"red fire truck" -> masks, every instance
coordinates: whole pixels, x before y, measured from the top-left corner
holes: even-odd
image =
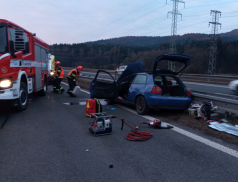
[[[36,37],[36,35],[9,21],[0,18],[0,100],[9,101],[15,106],[16,106],[19,111],[23,111],[27,108],[29,100],[29,96],[34,92],[38,92],[42,95],[46,95],[47,91],[47,82],[49,70],[48,71],[48,66],[50,59],[49,49],[49,45],[43,41]]]

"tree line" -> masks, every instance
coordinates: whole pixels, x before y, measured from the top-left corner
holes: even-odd
[[[96,44],[92,43],[70,44],[54,44],[50,46],[51,54],[55,55],[56,59],[61,62],[62,66],[69,67],[73,67],[81,65],[87,68],[102,69],[115,69],[121,65],[126,65],[132,62],[140,61],[144,63],[146,69],[150,69],[152,67],[157,56],[170,53],[170,43],[163,43],[159,45],[141,46],[127,46],[123,45],[103,44]],[[183,43],[177,43],[176,48],[178,54],[186,55],[192,57],[190,66],[183,71],[187,73],[202,74],[208,74],[208,66],[210,54],[210,40],[204,39],[206,40],[199,40],[187,41]],[[223,39],[218,39],[217,43],[216,66],[216,74],[236,74],[238,69],[238,40],[226,41],[221,40]]]

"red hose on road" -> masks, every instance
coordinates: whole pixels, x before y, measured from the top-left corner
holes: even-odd
[[[123,120],[124,123],[132,129],[132,131],[131,132],[127,134],[126,139],[132,141],[144,141],[149,139],[152,135],[151,133],[143,131],[140,131],[134,128],[127,123]],[[139,127],[140,124],[144,124],[142,123],[144,122],[140,123],[136,126]],[[122,119],[116,116],[116,118],[120,119],[121,121]]]
[[[127,140],[136,141],[144,141],[150,138],[152,135],[151,133],[137,130],[136,129],[127,134],[126,138]]]

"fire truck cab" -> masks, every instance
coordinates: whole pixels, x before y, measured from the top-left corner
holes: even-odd
[[[29,100],[29,95],[35,92],[40,92],[41,95],[46,95],[47,91],[48,66],[50,59],[49,49],[49,45],[35,36],[36,35],[11,22],[0,18],[0,100],[10,101],[19,111],[23,111],[27,108]]]

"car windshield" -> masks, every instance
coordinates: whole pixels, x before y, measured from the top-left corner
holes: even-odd
[[[6,27],[4,26],[0,26],[0,54],[3,54],[7,52],[7,36]]]
[[[156,69],[157,71],[164,70],[162,71],[166,70],[170,70],[169,67],[168,62],[169,64],[168,60],[163,60],[159,61],[159,62]],[[174,66],[174,70],[171,70],[174,72],[178,72],[182,70],[185,66],[185,64],[178,61],[172,61],[173,64],[174,62],[175,68]]]

